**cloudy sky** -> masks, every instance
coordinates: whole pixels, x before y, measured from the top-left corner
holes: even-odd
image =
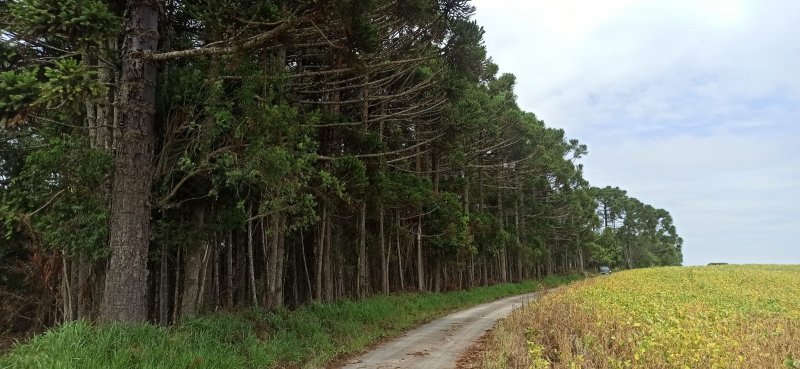
[[[800,121],[800,0],[474,0],[477,22],[484,27],[487,50],[503,71],[517,75],[519,104],[554,127],[558,127],[589,146],[589,155],[584,161],[587,179],[595,186],[619,186],[641,201],[670,211],[685,242],[684,265],[696,265],[711,262],[752,263],[800,263]]]

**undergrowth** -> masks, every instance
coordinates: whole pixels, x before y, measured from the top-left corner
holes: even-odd
[[[293,311],[282,310],[273,312],[253,309],[231,313],[216,313],[196,318],[176,327],[164,328],[148,324],[128,325],[113,324],[97,326],[84,321],[70,322],[17,346],[8,355],[0,357],[0,368],[30,369],[121,368],[320,368],[340,357],[358,352],[380,340],[452,311],[504,297],[562,285],[580,278],[576,275],[564,277],[549,276],[543,280],[476,288],[471,290],[445,293],[407,294],[377,296],[359,301],[344,301],[310,304]]]

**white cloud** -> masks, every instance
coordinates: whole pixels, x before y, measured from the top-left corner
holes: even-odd
[[[585,160],[587,177],[596,185],[618,185],[628,190],[630,195],[671,212],[681,233],[687,241],[686,262],[692,264],[703,264],[725,255],[730,261],[743,262],[757,258],[762,262],[781,262],[774,254],[796,249],[792,244],[800,215],[800,170],[792,161],[795,148],[794,138],[771,135],[748,137],[727,134],[703,137],[680,135],[658,140],[645,140],[634,137],[618,141],[599,140]],[[738,255],[729,253],[726,248],[714,248],[719,243],[749,252]],[[766,246],[773,247],[772,254],[765,254],[759,249]],[[757,243],[752,243],[756,236],[763,238]],[[794,262],[800,262],[795,250]]]
[[[503,71],[517,74],[520,105],[589,145],[590,154],[586,160],[587,178],[595,185],[616,185],[629,190],[634,197],[672,212],[686,243],[687,262],[694,264],[719,260],[716,256],[725,255],[736,261],[800,261],[800,249],[795,252],[793,232],[800,224],[800,171],[796,163],[796,142],[800,137],[800,70],[800,21],[800,1],[788,0],[563,0],[476,0],[477,20],[486,30],[486,46]]]

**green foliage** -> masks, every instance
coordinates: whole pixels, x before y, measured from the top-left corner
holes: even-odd
[[[469,246],[469,236],[468,221],[469,217],[463,213],[463,207],[457,195],[452,193],[444,192],[435,196],[434,201],[425,206],[425,212],[428,214],[425,219],[424,225],[425,229],[424,234],[428,237],[433,247],[428,250],[434,257],[434,259],[445,259],[454,255],[463,248]]]
[[[350,43],[351,51],[358,52],[370,53],[379,51],[380,45],[380,37],[371,21],[363,16],[356,16],[350,20],[350,33],[348,37]]]
[[[0,40],[0,72],[7,71],[18,65],[20,60],[20,56],[17,51],[12,44],[4,40]],[[2,6],[0,6],[0,11],[3,11]]]
[[[20,0],[11,3],[10,8],[11,22],[19,32],[26,36],[35,37],[57,37],[74,42],[82,46],[94,45],[101,42],[107,37],[115,34],[121,26],[121,19],[115,15],[111,13],[105,1],[95,0]]]
[[[68,323],[15,348],[9,355],[0,357],[0,366],[24,369],[101,368],[105,369],[139,367],[156,368],[251,368],[296,367],[321,368],[338,357],[358,352],[382,339],[452,311],[504,297],[562,285],[578,279],[575,275],[563,277],[552,276],[542,280],[477,288],[473,290],[439,294],[413,294],[378,296],[355,302],[346,300],[330,303],[308,305],[291,312],[284,310],[269,312],[258,310],[247,310],[236,313],[219,313],[194,319],[176,328],[169,329],[146,325],[116,325],[95,326],[83,321]]]
[[[502,246],[508,242],[508,234],[500,228],[500,225],[496,218],[489,213],[483,212],[479,213],[470,213],[470,229],[474,243],[478,251],[485,254],[494,255],[498,252]]]
[[[379,187],[384,203],[389,206],[400,206],[405,205],[420,208],[425,204],[429,202],[433,195],[432,184],[428,178],[408,174],[400,172],[387,172],[380,178]]]
[[[612,229],[604,229],[596,239],[595,241],[587,244],[587,248],[590,253],[591,259],[595,261],[598,265],[602,265],[614,267],[623,265],[624,258],[621,246]]]
[[[200,0],[181,3],[176,10],[181,17],[197,21],[199,28],[199,32],[202,38],[209,39],[218,35],[222,35],[230,31],[231,21],[235,19],[257,19],[266,22],[273,22],[280,19],[281,13],[279,6],[276,2],[257,1],[253,2],[234,0]]]
[[[575,265],[576,250],[585,251],[587,264],[673,265],[681,262],[681,241],[667,212],[635,202],[618,189],[590,189],[577,160],[587,153],[587,147],[519,108],[514,90],[517,79],[487,59],[482,28],[471,19],[475,9],[467,0],[429,1],[322,0],[280,1],[196,0],[159,2],[159,48],[229,51],[157,61],[153,174],[151,226],[152,246],[174,250],[229,233],[241,241],[249,220],[276,219],[286,220],[285,244],[310,250],[311,233],[329,229],[332,258],[344,266],[332,274],[348,278],[360,253],[350,247],[362,234],[353,217],[362,204],[366,206],[367,264],[374,264],[379,208],[390,225],[387,238],[397,234],[397,245],[409,240],[400,228],[421,224],[426,265],[455,264],[461,254],[477,255],[485,265],[505,255],[527,273],[544,265]],[[108,147],[120,147],[112,128],[114,107],[125,106],[124,84],[141,82],[120,75],[126,45],[115,45],[136,29],[121,27],[124,3],[101,0],[0,0],[3,35],[0,46],[0,125],[7,127],[0,143],[0,220],[12,246],[0,245],[4,257],[35,243],[68,253],[104,257],[113,160]],[[263,248],[256,246],[254,268],[260,284],[267,268]],[[316,227],[324,210],[332,227]],[[297,263],[286,262],[286,276],[296,272]],[[604,205],[602,228],[595,212]],[[263,39],[276,29],[284,29],[273,38]],[[164,333],[142,332],[143,338]],[[262,350],[252,355],[274,355]]]
[[[88,68],[81,62],[73,58],[61,58],[42,68],[37,66],[28,68],[21,66],[9,71],[0,72],[0,125],[17,125],[29,114],[37,110],[47,109],[53,117],[61,119],[73,119],[82,115],[86,102],[96,101],[107,92],[107,88],[99,83],[96,71]]]
[[[29,110],[38,97],[41,87],[37,78],[38,70],[34,68],[29,70],[11,71],[0,72],[0,126],[7,125],[14,125],[23,119],[27,110]]]
[[[364,198],[367,189],[368,183],[366,172],[366,167],[362,161],[352,156],[347,156],[334,161],[333,160],[331,173],[336,180],[336,187],[340,189],[338,195],[344,200],[349,202],[353,199]]]
[[[597,247],[591,250],[595,254],[610,265],[633,267],[672,266],[682,264],[682,253],[681,249],[683,241],[678,235],[669,213],[665,210],[655,208],[627,195],[625,191],[618,188],[607,187],[602,189],[593,188],[589,191],[595,199],[597,206],[597,214],[601,220],[600,234],[596,241]]]
[[[34,239],[41,239],[44,246],[74,254],[80,254],[101,257],[107,253],[106,243],[108,211],[106,193],[100,189],[105,187],[111,165],[111,157],[106,153],[93,149],[81,138],[67,135],[55,135],[38,142],[43,148],[33,150],[26,157],[21,172],[14,177],[8,190],[0,192],[2,199],[0,206],[6,207],[4,223],[7,229],[22,229],[33,233]],[[64,166],[64,158],[69,158],[69,165]]]
[[[86,101],[96,101],[106,92],[106,88],[97,81],[97,72],[89,69],[82,63],[72,58],[67,58],[54,61],[53,67],[44,67],[44,75],[47,81],[42,84],[39,99],[49,108],[67,110],[60,115],[65,117],[65,113],[72,113],[72,116],[80,115]]]

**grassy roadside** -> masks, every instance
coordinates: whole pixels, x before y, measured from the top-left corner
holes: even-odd
[[[235,313],[220,313],[204,316],[172,328],[163,328],[147,324],[95,326],[85,322],[73,322],[52,330],[13,349],[8,355],[0,357],[0,369],[127,368],[320,368],[340,356],[355,353],[385,337],[390,336],[452,311],[504,297],[562,285],[578,279],[577,275],[562,277],[548,277],[542,280],[477,288],[471,290],[437,294],[405,294],[374,297],[360,301],[344,301],[322,304],[311,304],[294,311],[267,312],[254,309]]]

